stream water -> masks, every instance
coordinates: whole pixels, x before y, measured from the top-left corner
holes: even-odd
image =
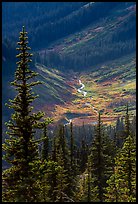
[[[87,94],[87,92],[82,90],[84,87],[85,89],[85,85],[80,81],[82,80],[79,80],[79,84],[82,86],[78,89],[78,92],[83,94],[84,96],[84,98]],[[94,108],[96,107],[92,106],[93,110],[98,114],[98,111]]]
[[[84,96],[84,98],[87,94],[87,92],[82,90],[85,86],[81,81],[82,80],[79,80],[79,84],[82,86],[78,89],[78,92],[83,94]]]
[[[88,94],[86,93],[88,92],[81,90],[86,87],[85,86],[81,81],[82,80],[79,80],[79,84],[82,86],[78,89],[77,89],[79,93],[82,93],[84,97]],[[70,119],[68,123],[64,124],[65,125],[63,126],[68,125],[72,122],[73,117],[72,119]],[[98,114],[98,111],[94,108],[96,107],[92,106],[93,110]],[[94,125],[97,123],[95,122],[91,123]],[[91,98],[92,100],[92,97]],[[90,105],[90,104],[89,103],[89,105]]]

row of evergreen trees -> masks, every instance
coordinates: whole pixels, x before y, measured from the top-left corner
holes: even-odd
[[[9,137],[3,145],[3,150],[5,153],[4,158],[11,166],[2,172],[2,196],[3,202],[79,202],[83,201],[90,202],[129,202],[136,201],[136,153],[135,136],[130,127],[130,123],[128,111],[128,105],[127,107],[124,130],[121,135],[118,135],[117,128],[115,130],[112,139],[109,135],[107,129],[102,125],[100,112],[98,119],[98,123],[94,131],[94,135],[90,143],[86,143],[86,134],[82,139],[80,146],[76,145],[75,140],[74,128],[72,123],[70,123],[68,142],[66,136],[66,129],[64,125],[60,125],[56,134],[51,138],[49,139],[47,125],[53,121],[49,118],[44,118],[43,112],[33,113],[31,104],[36,97],[32,91],[32,87],[40,83],[41,82],[34,82],[32,78],[36,76],[35,72],[30,70],[28,65],[31,60],[30,47],[28,47],[27,34],[23,26],[23,29],[20,34],[18,45],[19,54],[16,56],[19,58],[18,65],[15,75],[15,79],[12,83],[18,93],[14,99],[10,101],[9,107],[15,110],[11,116],[11,120],[7,124],[8,129],[7,133]],[[37,140],[35,136],[37,128],[43,130],[43,137]],[[42,144],[42,148],[39,152],[38,144]]]

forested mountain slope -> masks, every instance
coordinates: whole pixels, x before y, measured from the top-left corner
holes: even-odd
[[[136,2],[2,2],[2,144],[3,163],[2,172],[2,202],[136,202],[136,102]]]
[[[21,2],[16,4],[15,2],[7,3],[3,1],[3,19],[2,17],[3,25],[3,39],[10,37],[16,43],[17,34],[20,29],[20,27],[24,24],[29,32],[30,42],[34,50],[42,47],[44,48],[52,42],[68,35],[76,32],[83,29],[89,25],[101,20],[102,19],[108,17],[115,11],[121,12],[123,11],[124,15],[126,11],[130,6],[134,6],[134,2],[103,2],[95,2],[97,3],[89,2],[51,2],[44,3],[41,2],[37,3],[29,2],[25,3]]]
[[[69,119],[72,115],[90,112],[93,114],[89,108],[84,108],[85,104],[89,103],[91,97],[95,96],[96,103],[92,101],[97,110],[103,109],[107,115],[111,112],[119,113],[120,102],[124,106],[127,100],[131,105],[131,109],[135,110],[135,74],[136,66],[135,61],[136,39],[136,6],[135,2],[51,2],[39,2],[35,3],[31,2],[24,3],[24,2],[17,3],[13,2],[8,3],[4,2],[2,4],[3,14],[2,23],[2,32],[3,36],[2,47],[3,66],[2,70],[3,86],[5,90],[3,93],[3,111],[7,113],[7,109],[4,105],[5,101],[12,97],[13,92],[8,82],[13,80],[16,60],[16,43],[18,39],[18,33],[24,23],[28,32],[29,42],[33,52],[33,63],[30,67],[39,73],[38,78],[44,83],[35,91],[40,95],[39,102],[36,101],[38,110],[40,102],[45,111],[45,104],[54,104],[53,109],[55,113],[54,117],[60,113],[62,118],[62,112],[65,117],[69,115]],[[85,83],[85,88],[88,94],[85,98],[76,91],[79,86],[79,80],[81,78],[83,83]],[[106,98],[103,102],[101,94],[96,87],[101,87],[101,85],[112,94],[106,94]],[[112,101],[118,91],[118,101],[112,105]],[[74,112],[66,115],[67,107]],[[54,106],[58,104],[64,105],[61,112],[59,107]],[[100,108],[98,105],[99,101],[103,103]],[[122,89],[120,88],[120,84],[123,84]],[[88,77],[90,82],[87,83]],[[76,105],[75,99],[78,101]],[[61,70],[56,72],[56,69]],[[90,74],[91,80],[88,76]],[[105,86],[106,84],[113,84]]]
[[[47,64],[47,65],[54,66],[58,68],[69,69],[73,69],[77,71],[80,70],[88,69],[88,68],[92,70],[94,65],[100,64],[117,59],[135,52],[136,46],[136,24],[135,5],[130,6],[123,4],[123,6],[119,5],[113,9],[109,9],[107,13],[104,17],[100,14],[100,19],[98,19],[91,21],[90,25],[85,28],[81,29],[81,31],[75,33],[52,44],[48,49],[44,49],[39,51],[40,57],[43,61],[41,61]],[[101,9],[99,4],[97,2],[98,8]],[[104,3],[104,4],[106,8],[106,3]],[[97,10],[94,12],[98,12]]]

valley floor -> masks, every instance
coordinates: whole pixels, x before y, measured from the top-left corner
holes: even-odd
[[[72,74],[67,78],[71,79],[65,82],[70,86],[74,88],[72,94],[75,98],[71,101],[65,101],[63,105],[55,105],[54,110],[52,116],[55,122],[58,121],[68,125],[71,120],[75,125],[81,126],[83,123],[88,124],[96,124],[99,110],[102,114],[101,116],[103,123],[110,124],[116,121],[119,116],[125,115],[127,101],[130,108],[130,115],[135,115],[135,109],[136,97],[135,93],[136,87],[136,83],[135,79],[125,80],[125,77],[121,78],[124,73],[122,75],[112,76],[109,79],[106,75],[102,76],[99,72],[95,71],[96,72],[83,72],[80,74],[74,72],[72,78]],[[104,69],[108,68],[103,66],[101,71],[104,73]],[[105,79],[101,81],[101,76]],[[116,71],[119,71],[120,66]]]

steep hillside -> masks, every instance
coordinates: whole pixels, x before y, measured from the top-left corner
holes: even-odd
[[[35,110],[41,109],[54,118],[55,122],[60,121],[67,124],[71,118],[75,124],[82,124],[84,120],[87,123],[95,122],[97,115],[97,111],[101,111],[106,122],[115,120],[118,116],[124,113],[126,102],[129,102],[130,106],[131,112],[135,114],[135,108],[136,96],[135,98],[136,86],[135,77],[136,71],[135,57],[136,41],[136,7],[135,2],[63,2],[38,2],[34,4],[31,2],[25,3],[23,2],[19,3],[11,2],[9,3],[3,2],[3,25],[2,29],[3,35],[2,58],[3,62],[2,69],[2,81],[3,91],[2,95],[3,99],[2,103],[3,109],[3,121],[7,120],[10,112],[4,104],[9,98],[13,98],[14,94],[14,90],[10,87],[9,82],[13,80],[16,60],[15,55],[16,55],[15,44],[18,40],[18,33],[24,23],[29,34],[29,44],[32,48],[34,56],[31,68],[39,73],[37,79],[44,83],[38,86],[34,91],[41,96],[35,102]],[[88,92],[85,96],[78,89]],[[80,87],[83,83],[85,87]]]
[[[136,6],[134,2],[90,2],[88,3],[84,2],[60,3],[62,2],[48,3],[42,3],[42,2],[35,4],[28,2],[27,4],[23,3],[9,3],[3,2],[3,47],[8,45],[13,49],[18,38],[18,33],[24,24],[29,33],[29,41],[34,52],[37,51],[35,57],[36,57],[36,61],[49,67],[53,66],[60,69],[72,69],[76,71],[89,68],[90,70],[95,65],[116,59],[131,53],[135,52],[136,46]]]
[[[62,104],[67,100],[72,99],[72,87],[68,84],[66,83],[67,79],[67,76],[61,72],[56,69],[51,68],[51,69],[48,68],[43,65],[39,64],[36,64],[36,70],[39,74],[37,78],[37,80],[41,81],[42,83],[43,84],[37,87],[36,87],[34,91],[38,93],[39,93],[40,99],[38,100],[42,102],[41,103],[40,107],[41,107],[46,104],[52,105],[55,104]]]
[[[135,52],[136,48],[136,16],[135,5],[124,4],[121,8],[119,6],[113,9],[111,13],[110,11],[107,16],[99,19],[90,24],[87,28],[83,29],[79,32],[75,32],[74,34],[60,40],[55,43],[51,44],[51,46],[47,49],[40,50],[37,59],[41,61],[47,65],[54,66],[58,68],[79,70],[90,69],[92,70],[94,65],[100,64],[109,61],[116,59]]]
[[[67,75],[61,72],[56,69],[52,68],[48,68],[45,66],[41,64],[36,63],[34,68],[38,75],[35,80],[39,80],[42,84],[37,87],[36,88],[35,86],[33,91],[37,94],[39,94],[39,98],[36,102],[37,106],[38,109],[45,105],[46,104],[52,105],[55,104],[64,104],[65,101],[73,99],[72,94],[73,90],[72,86],[67,83],[68,79],[67,80]],[[9,110],[5,107],[4,103],[8,101],[8,99],[12,97],[13,98],[16,93],[15,92],[13,87],[11,85],[10,87],[10,82],[13,81],[14,77],[13,73],[11,76],[4,76],[3,74],[3,81],[2,79],[3,87],[3,94],[2,92],[3,98],[3,111],[6,112],[6,110]],[[7,63],[3,63],[3,68],[10,67],[14,70],[16,66],[8,61]]]
[[[30,42],[31,42],[33,49],[37,49],[39,47],[37,46],[42,46],[46,47],[48,43],[55,40],[55,38],[59,38],[61,36],[59,36],[57,31],[57,27],[59,27],[58,22],[63,21],[65,17],[73,13],[79,9],[84,5],[87,3],[83,2],[35,2],[37,3],[29,2],[3,2],[2,5],[2,11],[3,9],[2,18],[2,27],[3,39],[8,38],[13,39],[11,40],[15,43],[22,25],[25,25],[29,33]],[[52,39],[51,38],[54,33],[54,35]],[[41,37],[41,41],[39,40]]]
[[[25,25],[29,33],[30,42],[33,49],[37,50],[38,49],[47,47],[50,43],[74,33],[83,29],[92,23],[99,21],[103,18],[105,18],[111,14],[115,10],[119,8],[125,8],[130,6],[134,4],[134,2],[130,3],[124,2],[95,2],[97,3],[89,2],[38,2],[34,4],[33,2],[26,2],[28,3],[21,2],[17,3],[13,2],[3,2],[2,6],[3,12],[2,17],[3,25],[2,23],[3,29],[3,40],[5,37],[12,39],[13,42],[16,42],[17,37],[22,25]]]

